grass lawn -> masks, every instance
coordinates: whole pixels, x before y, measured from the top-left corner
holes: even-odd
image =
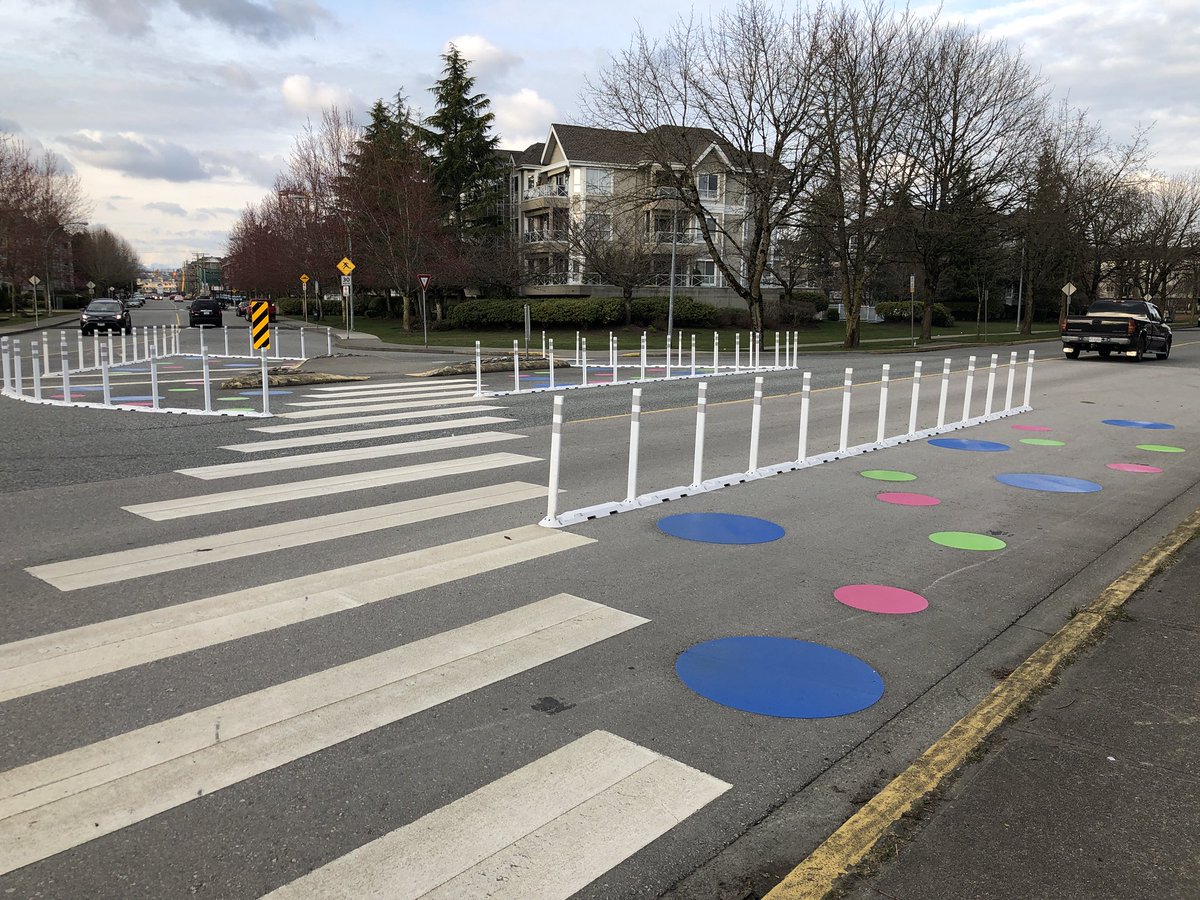
[[[441,347],[473,347],[478,340],[484,348],[511,350],[515,339],[524,350],[524,332],[519,330],[506,331],[429,331],[429,345]],[[977,335],[974,323],[946,328],[934,328],[934,342],[917,344],[931,348],[944,343],[967,342],[1006,344],[1029,339],[1014,333],[1012,322],[990,322],[988,336]],[[912,346],[909,324],[862,324],[861,333],[864,349],[892,349]],[[799,330],[799,342],[806,351],[838,351],[845,336],[844,322],[819,322]],[[355,330],[376,335],[385,343],[423,346],[423,334],[419,327],[411,332],[404,332],[396,320],[361,318],[355,320]],[[681,328],[685,355],[689,350],[692,333],[696,335],[697,352],[712,352],[713,330]],[[620,328],[611,332],[617,338],[620,351],[635,351],[639,349],[642,332],[640,328]],[[549,330],[545,335],[554,342],[557,353],[574,352],[576,336],[575,330]],[[593,330],[580,333],[592,352],[606,351],[610,331]],[[722,351],[733,350],[736,335],[740,335],[743,349],[748,346],[749,331],[725,328],[719,330]],[[1059,335],[1058,323],[1034,323],[1034,338],[1045,339]],[[660,350],[665,346],[665,332],[649,331],[648,340],[651,349]],[[529,349],[541,349],[542,333],[539,329],[531,333]],[[764,335],[764,352],[773,352],[774,334],[773,329]]]

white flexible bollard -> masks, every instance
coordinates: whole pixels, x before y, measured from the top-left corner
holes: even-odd
[[[643,390],[639,387],[633,389],[632,394],[629,454],[627,476],[627,487],[625,503],[629,504],[633,503],[637,496],[637,482],[640,429],[641,394]]]
[[[844,377],[841,421],[839,443],[839,450],[844,453],[848,448],[848,436],[851,401],[853,368],[846,368]]]
[[[666,353],[665,376],[668,380],[671,376],[672,368],[672,345],[670,335],[668,335],[666,341]]]
[[[475,344],[475,396],[482,396],[482,381],[481,358],[481,342],[477,340]]]
[[[552,337],[548,339],[549,382],[549,390],[555,390],[555,364],[554,341]]]
[[[1031,407],[1031,399],[1032,383],[1035,359],[1035,351],[1031,350],[1028,352],[1024,396],[1024,407]]]
[[[740,374],[740,332],[737,333],[735,333],[735,351],[734,374]]]
[[[224,354],[227,358],[230,354],[229,343],[229,331],[227,325],[222,325],[222,329],[224,342]]]
[[[974,376],[976,361],[976,356],[970,356],[969,359],[965,389],[962,419],[961,421],[966,422],[969,418],[970,409],[972,397]]]
[[[697,374],[696,347],[696,335],[692,332],[690,343],[690,377],[695,378]]]
[[[326,329],[327,345],[327,355],[332,357],[332,335],[331,328],[327,327]]]
[[[712,372],[715,377],[719,373],[719,332],[714,331],[713,336],[713,357]]]
[[[112,365],[115,358],[114,349],[113,336],[111,330],[106,332],[106,338],[107,360],[109,365]]]
[[[93,367],[98,368],[100,365],[100,342],[98,332],[93,331],[92,335],[93,339],[92,346],[93,354]]]
[[[48,333],[46,330],[41,333],[41,345],[42,377],[48,377],[50,373],[50,359]]]
[[[111,406],[111,390],[109,374],[110,360],[109,353],[112,347],[108,346],[102,346],[101,352],[102,397],[104,406]]]
[[[611,383],[616,384],[619,378],[618,373],[618,367],[617,338],[614,336],[610,338],[610,359],[612,360],[611,371]]]
[[[943,367],[937,423],[937,428],[942,429],[945,424],[946,412],[950,373],[951,359],[945,358]]]
[[[547,513],[541,524],[548,526],[555,526],[559,524],[557,520],[557,506],[561,457],[561,437],[563,421],[563,398],[560,394],[554,397],[553,406],[547,501]]]
[[[265,347],[261,351],[261,369],[262,391],[262,411],[264,416],[271,416],[270,401],[269,376],[267,358],[267,351]]]
[[[707,386],[705,382],[699,382],[698,389],[696,423],[693,466],[692,487],[697,487],[701,484],[705,437],[706,413],[706,392]]]
[[[519,344],[517,340],[513,340],[513,359],[514,381],[514,392],[519,393],[520,389],[519,358]]]
[[[921,377],[922,373],[922,361],[919,360],[914,363],[914,371],[908,428],[907,435],[915,435],[917,428],[917,423]]]
[[[890,364],[884,364],[882,368],[880,400],[877,427],[876,443],[881,443],[885,440],[886,432],[886,422],[890,375]]]
[[[277,325],[270,325],[271,335],[271,339],[274,359],[282,359],[282,348],[279,341],[279,329]]]
[[[763,390],[764,379],[761,375],[755,378],[753,395],[750,443],[747,474],[755,472],[758,468]]]
[[[541,355],[544,360],[546,358],[547,350],[547,338],[545,330],[541,330],[541,340],[542,348]]]
[[[581,336],[579,331],[576,331],[575,336],[575,351],[573,365],[578,367],[580,364],[580,356]]]
[[[203,357],[207,356],[207,353],[205,337],[205,330],[203,326],[199,326],[198,330],[199,332],[200,355]]]
[[[12,391],[12,361],[11,356],[10,341],[8,337],[0,337],[0,365],[2,365],[3,388],[2,392],[9,395]]]
[[[20,339],[15,339],[12,341],[14,384],[14,396],[19,398],[23,396],[23,365],[21,355]]]
[[[151,328],[148,326],[143,326],[142,330],[143,342],[143,349],[144,351],[143,358],[147,360],[151,358]]]
[[[774,366],[777,370],[780,366],[780,332],[776,331],[774,334]]]
[[[801,398],[801,405],[799,431],[797,463],[803,462],[807,457],[807,445],[811,388],[811,373],[806,371],[803,375]]]
[[[639,380],[644,382],[646,378],[647,360],[647,337],[643,331],[640,342],[640,371]]]
[[[66,404],[72,404],[72,395],[70,379],[70,365],[68,343],[65,335],[61,335],[60,352],[62,363],[61,378],[63,399]]]
[[[122,330],[120,338],[121,361],[122,365],[126,364],[128,360],[127,354],[126,335]]]
[[[156,357],[150,357],[150,364],[151,388],[151,395],[152,409],[157,410],[160,408],[159,392],[158,369],[159,362]]]
[[[588,383],[587,378],[587,340],[584,336],[581,340],[581,353],[580,357],[581,377],[581,386],[586,387]]]
[[[996,376],[997,372],[998,354],[992,354],[990,360],[988,384],[987,385],[984,415],[989,417],[992,412]]]
[[[64,375],[70,367],[70,353],[66,333],[60,332],[59,353],[61,364],[63,368],[59,375]]]
[[[202,349],[201,355],[202,369],[204,410],[207,414],[212,411],[211,404],[211,392],[209,366],[208,358]]]
[[[85,366],[85,355],[82,328],[76,332],[77,342],[77,351],[78,367],[81,371]]]
[[[33,384],[33,398],[38,401],[42,401],[42,389],[41,384],[43,364],[43,359],[39,343],[36,339],[31,342],[31,368]]]
[[[676,359],[676,368],[682,369],[682,360],[683,338],[682,332],[680,330],[677,334]]]
[[[305,327],[301,325],[299,329],[300,357],[302,359],[306,359],[305,344]]]
[[[1009,361],[1005,405],[1005,411],[1008,412],[1012,410],[1013,397],[1015,381],[1015,375],[1017,363],[1017,351],[1011,351]]]

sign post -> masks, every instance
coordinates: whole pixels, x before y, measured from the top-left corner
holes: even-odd
[[[347,298],[347,314],[346,318],[347,328],[346,338],[349,339],[353,326],[353,287],[351,274],[356,266],[348,257],[344,257],[337,265],[338,270],[342,273],[342,282],[343,296]]]
[[[1071,296],[1076,292],[1077,288],[1073,283],[1068,281],[1065,285],[1062,286],[1061,291],[1064,295],[1062,319],[1065,319],[1069,314],[1069,305]]]
[[[910,337],[913,347],[916,347],[915,330],[915,275],[910,274],[909,282],[910,296]]]
[[[308,323],[307,298],[307,286],[310,279],[307,274],[301,274],[300,279],[302,286],[303,297],[302,302],[302,307],[303,317],[306,324]]]
[[[427,305],[426,300],[426,292],[431,279],[430,274],[419,274],[418,279],[421,290],[421,301],[422,315],[424,334],[424,347],[428,349]]]
[[[40,282],[39,276],[34,275],[29,277],[28,281],[33,287],[33,307],[35,315],[35,327],[39,321],[39,316],[37,292],[37,286]]]

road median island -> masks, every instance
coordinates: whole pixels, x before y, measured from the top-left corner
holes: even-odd
[[[1055,673],[1082,649],[1100,637],[1108,623],[1119,617],[1126,602],[1153,577],[1163,571],[1181,550],[1200,530],[1200,510],[1195,511],[1103,590],[1095,600],[1083,608],[928,749],[845,822],[765,896],[765,900],[816,900],[834,895],[843,880],[872,856],[878,844],[904,817],[918,809],[950,777],[978,755],[988,738],[1052,683]]]

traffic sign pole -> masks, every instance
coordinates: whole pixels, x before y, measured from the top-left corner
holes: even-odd
[[[424,337],[424,347],[428,350],[427,304],[426,301],[426,293],[431,277],[429,274],[419,274],[418,279],[421,289],[421,302]]]

